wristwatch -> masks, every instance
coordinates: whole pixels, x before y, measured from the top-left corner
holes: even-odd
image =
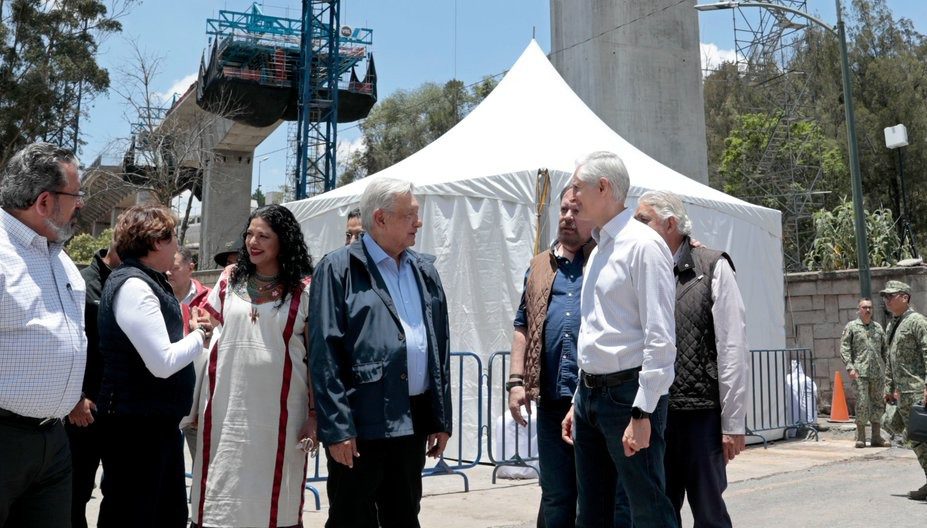
[[[634,406],[631,410],[631,415],[632,419],[638,420],[646,418],[650,418],[651,413],[643,411],[641,408]]]
[[[524,387],[524,381],[520,379],[513,379],[505,382],[505,388],[506,392],[510,392],[514,387]]]

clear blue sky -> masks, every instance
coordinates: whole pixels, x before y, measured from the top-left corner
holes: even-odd
[[[372,28],[379,83],[378,88],[381,99],[398,89],[413,89],[428,81],[442,83],[455,77],[469,83],[504,71],[516,60],[534,34],[543,50],[550,52],[549,0],[342,0],[342,24]],[[247,11],[252,2],[245,0],[145,0],[123,19],[123,34],[108,38],[102,47],[101,63],[110,70],[112,84],[120,82],[118,69],[130,62],[131,52],[126,40],[133,39],[143,49],[162,58],[161,70],[154,87],[160,92],[185,88],[185,81],[197,72],[201,54],[207,45],[206,19],[216,17],[219,10]],[[82,127],[82,135],[87,144],[80,154],[83,161],[89,163],[117,138],[130,135],[124,102],[114,95],[97,97]],[[273,190],[283,183],[285,164],[285,129],[285,124],[257,149],[257,158],[270,152],[268,161],[261,164],[262,189]],[[700,14],[701,41],[724,51],[734,48],[731,11]],[[927,0],[887,0],[895,15],[910,18],[919,32],[927,33]],[[269,0],[262,3],[266,14],[299,18],[300,0]],[[808,0],[809,11],[830,22],[835,22],[834,0]],[[339,133],[340,139],[350,141],[358,139],[357,126],[345,125]]]

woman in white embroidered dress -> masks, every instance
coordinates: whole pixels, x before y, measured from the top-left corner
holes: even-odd
[[[313,268],[300,227],[292,213],[282,206],[272,205],[260,208],[250,215],[237,263],[225,268],[206,305],[216,324],[197,404],[199,435],[193,475],[191,504],[193,527],[300,527],[308,451],[316,445],[316,420],[307,365],[306,335],[310,276]]]

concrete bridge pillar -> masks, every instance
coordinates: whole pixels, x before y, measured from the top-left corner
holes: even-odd
[[[684,2],[664,10],[657,10],[657,2],[634,0],[551,0],[551,61],[576,94],[609,126],[632,144],[658,161],[694,180],[707,184],[707,155],[699,44],[698,12],[691,7],[696,2]]]
[[[228,242],[241,237],[245,224],[250,213],[253,149],[240,151],[226,150],[216,150],[214,160],[207,168],[204,175],[203,190],[202,224],[199,256],[199,269],[209,269],[215,267],[213,256]]]

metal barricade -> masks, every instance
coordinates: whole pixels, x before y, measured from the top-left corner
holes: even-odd
[[[503,425],[501,439],[501,447],[502,453],[495,453],[493,445],[493,427],[489,426],[487,438],[489,459],[495,466],[492,473],[492,483],[495,485],[499,469],[505,466],[525,467],[530,468],[537,473],[536,467],[528,463],[538,461],[538,454],[532,451],[530,440],[526,454],[520,452],[520,434],[529,435],[535,415],[529,413],[526,417],[528,423],[526,428],[520,427],[515,427],[514,444],[514,454],[510,457],[506,458],[507,435],[505,429],[505,417],[509,414],[507,393],[504,388],[504,383],[508,379],[509,361],[510,351],[499,351],[490,355],[487,377],[488,394],[487,401],[487,421],[492,423],[493,411],[493,394],[499,394],[498,410],[501,416]]]
[[[482,401],[485,379],[480,358],[472,352],[451,352],[450,357],[452,374],[451,379],[452,406],[459,411],[454,415],[454,430],[450,440],[456,443],[458,455],[456,459],[445,456],[440,457],[433,467],[423,469],[422,478],[447,475],[458,475],[464,480],[464,492],[469,492],[469,480],[464,470],[474,467],[480,462],[482,455],[481,439],[484,427],[482,411],[483,405]],[[477,452],[471,461],[460,455],[464,452],[464,430],[461,416],[466,408],[464,396],[468,371],[476,379],[475,388],[476,403],[472,406],[477,415],[476,440]],[[328,481],[327,466],[322,466],[321,462],[325,455],[324,449],[320,449],[318,456],[308,461],[311,465],[306,478],[305,489],[313,494],[316,510],[320,510],[320,493],[313,483]]]
[[[451,385],[452,395],[452,404],[458,411],[455,417],[451,441],[456,440],[457,458],[447,458],[445,454],[436,462],[434,467],[423,469],[422,477],[427,477],[447,475],[458,475],[464,480],[464,491],[469,492],[469,479],[463,471],[476,466],[482,457],[482,432],[484,428],[482,408],[484,381],[482,362],[478,356],[471,352],[455,352],[450,354],[452,375]],[[477,451],[472,460],[464,460],[465,445],[464,422],[463,417],[467,408],[474,410],[477,417],[476,436],[475,443]],[[476,398],[475,405],[465,405],[465,373],[468,363],[472,366],[470,370],[475,369],[477,382],[474,388]],[[449,465],[448,460],[455,461]],[[455,369],[457,376],[453,375]],[[454,388],[455,378],[457,383]]]
[[[766,436],[758,433],[783,429],[783,436],[787,435],[788,431],[806,428],[810,430],[810,436],[818,439],[816,419],[817,403],[816,399],[817,393],[814,387],[814,364],[812,350],[805,348],[792,349],[750,350],[750,373],[752,385],[752,405],[747,414],[746,435],[762,439],[765,448],[767,444]]]

